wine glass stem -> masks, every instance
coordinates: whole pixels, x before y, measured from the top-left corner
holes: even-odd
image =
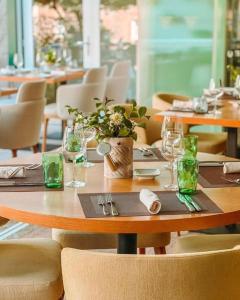
[[[216,114],[217,110],[217,99],[219,98],[215,97],[214,102],[214,114]]]
[[[171,180],[171,185],[175,184],[174,183],[174,160],[171,160],[170,162],[170,166]]]

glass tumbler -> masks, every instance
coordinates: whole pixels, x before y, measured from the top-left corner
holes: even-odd
[[[186,135],[182,140],[183,146],[184,156],[196,158],[197,154],[198,146],[198,136],[194,135]]]
[[[198,175],[199,169],[197,160],[193,158],[184,158],[180,160],[179,160],[177,164],[177,177],[179,192],[183,194],[194,194],[196,191],[197,187]]]
[[[43,153],[42,157],[42,161],[44,177],[44,182],[46,187],[49,188],[62,188],[63,186],[63,157],[62,153],[59,153],[49,152],[47,153]]]

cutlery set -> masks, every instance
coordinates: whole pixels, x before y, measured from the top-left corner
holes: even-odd
[[[177,192],[176,195],[178,199],[181,203],[185,205],[190,212],[201,212],[202,210],[202,209],[198,204],[196,201],[194,201],[190,195],[182,194]]]
[[[147,148],[138,148],[138,150],[140,150],[143,154],[143,156],[153,156],[153,154],[151,150]]]
[[[97,196],[97,201],[99,206],[102,206],[103,214],[105,216],[107,216],[111,214],[113,216],[118,216],[119,214],[117,210],[111,194],[107,194],[104,196],[101,195]]]

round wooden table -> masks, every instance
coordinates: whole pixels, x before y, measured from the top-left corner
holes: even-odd
[[[68,230],[77,230],[85,232],[114,233],[119,234],[119,253],[136,253],[136,238],[138,233],[147,233],[168,232],[203,229],[237,223],[240,221],[240,187],[218,188],[201,188],[208,197],[220,207],[223,213],[211,214],[201,214],[167,215],[128,217],[88,218],[85,217],[78,197],[78,193],[100,193],[105,192],[109,193],[120,192],[138,192],[144,187],[156,191],[166,184],[169,179],[169,171],[165,170],[162,162],[147,162],[147,168],[157,167],[161,169],[161,175],[154,180],[124,179],[116,179],[112,180],[104,178],[103,173],[103,163],[97,163],[93,168],[88,168],[86,174],[87,184],[84,188],[76,189],[67,188],[63,191],[23,192],[0,192],[0,216],[17,221],[53,228],[60,228]],[[21,159],[13,159],[3,163],[5,164],[14,163],[18,164],[27,163],[33,163],[41,161],[41,154],[37,154]],[[225,156],[205,155],[200,155],[200,160],[227,160]],[[146,168],[146,163],[136,162],[133,167]]]

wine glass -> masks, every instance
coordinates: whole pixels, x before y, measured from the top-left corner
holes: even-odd
[[[40,71],[41,69],[44,64],[44,56],[42,51],[38,51],[36,55],[36,66],[37,66]]]
[[[19,70],[23,67],[23,57],[22,53],[15,53],[13,58],[13,62],[16,68]]]
[[[63,58],[67,66],[70,67],[72,66],[72,53],[71,49],[67,48],[66,48],[64,49],[63,50]]]
[[[161,133],[162,143],[166,132],[169,131],[175,131],[180,133],[183,138],[184,134],[184,129],[183,124],[179,118],[176,118],[173,122],[173,119],[169,116],[165,116],[163,120],[162,126],[161,129]],[[169,164],[164,165],[165,170],[166,169],[170,169],[171,167],[170,163],[167,163]],[[174,162],[174,167],[176,167],[176,165]]]
[[[80,171],[84,172],[85,163],[85,159],[84,159],[86,151],[86,143],[81,131],[78,127],[74,126],[68,126],[65,131],[62,149],[63,147],[63,154],[66,161],[71,162],[73,163],[72,168],[73,166],[73,180],[64,184],[68,187],[72,187],[77,188],[82,187],[86,184],[84,180],[80,180],[75,177],[77,177],[78,169],[82,169]]]
[[[215,115],[221,113],[217,108],[217,102],[218,98],[222,96],[223,94],[223,89],[221,88],[216,88],[216,85],[214,80],[213,77],[210,81],[208,89],[204,89],[204,96],[208,97],[212,99],[214,103],[213,114]]]
[[[165,159],[169,160],[171,179],[170,184],[164,186],[165,189],[174,191],[177,190],[177,186],[174,182],[174,162],[175,160],[183,155],[182,140],[182,136],[181,132],[172,130],[167,130],[164,134],[162,141],[161,153]]]
[[[95,138],[96,132],[96,130],[95,129],[90,127],[86,127],[82,126],[82,128],[81,128],[84,141],[85,141],[86,147],[87,149],[87,143],[88,143]],[[94,163],[88,161],[87,156],[87,150],[85,153],[85,167],[91,167],[95,165]]]

